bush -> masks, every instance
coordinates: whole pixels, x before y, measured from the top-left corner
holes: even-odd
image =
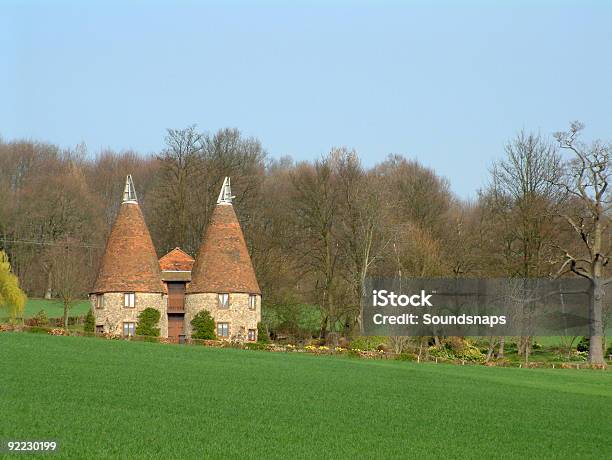
[[[192,338],[196,339],[205,340],[216,340],[215,325],[214,321],[209,312],[205,310],[202,310],[192,319],[190,323],[193,327]]]
[[[366,351],[376,351],[380,345],[386,345],[387,341],[387,337],[375,336],[360,336],[351,341],[350,346],[351,349],[356,349]]]
[[[146,336],[153,337],[158,337],[160,334],[160,329],[156,327],[158,323],[161,316],[159,310],[149,307],[142,311],[138,316],[138,324],[135,331],[136,335]]]
[[[486,359],[486,355],[483,354],[480,349],[473,345],[468,343],[464,347],[462,350],[455,353],[455,356],[460,359],[467,361],[478,362],[482,362]]]
[[[278,335],[287,336],[299,339],[308,339],[314,336],[318,335],[321,324],[321,310],[315,305],[298,303],[290,299],[286,303],[274,304],[264,304],[262,308],[262,322],[267,326],[268,330],[273,336]]]
[[[611,354],[612,356],[612,345],[611,345],[607,348],[606,353],[606,357],[610,356]]]
[[[257,342],[259,343],[266,344],[270,342],[267,329],[264,323],[260,321],[257,325]]]
[[[446,353],[442,353],[438,356],[460,359],[460,360],[476,362],[484,362],[486,355],[481,350],[481,349],[469,340],[459,337],[450,337],[445,340],[443,348],[446,350]]]
[[[578,342],[577,347],[577,351],[580,352],[587,352],[589,351],[590,343],[590,339],[587,337],[582,337],[580,341]]]
[[[35,322],[34,326],[47,326],[49,323],[48,315],[44,309],[38,312],[33,318]]]
[[[92,332],[92,334],[95,330],[95,318],[92,310],[90,309],[89,309],[85,318],[84,325],[84,332]]]
[[[428,354],[432,357],[434,357],[453,360],[456,357],[452,349],[449,347],[444,346],[439,348],[435,346],[430,346],[428,349]]]

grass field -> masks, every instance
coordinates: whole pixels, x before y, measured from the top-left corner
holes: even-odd
[[[371,361],[346,358],[102,340],[97,338],[63,337],[21,333],[1,333],[0,344],[4,356],[0,363],[0,438],[59,440],[61,457],[82,458],[117,456],[124,458],[377,458],[402,457],[495,458],[501,456],[519,458],[612,458],[612,372],[596,371],[518,369],[422,364],[394,361]]]
[[[63,306],[61,302],[57,300],[51,300],[28,298],[24,312],[24,318],[29,318],[36,315],[41,310],[45,310],[49,318],[56,318],[63,317]],[[70,311],[70,316],[85,315],[91,304],[88,300],[81,300]],[[0,310],[0,321],[8,319],[5,310]]]

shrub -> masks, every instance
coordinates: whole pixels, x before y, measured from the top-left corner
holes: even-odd
[[[611,345],[607,348],[606,353],[606,357],[612,355],[612,345]]]
[[[95,330],[95,318],[92,310],[90,309],[89,309],[85,318],[84,325],[84,332],[94,332]]]
[[[308,339],[314,336],[318,335],[321,324],[321,312],[318,306],[309,304],[299,303],[290,298],[286,303],[274,304],[264,304],[262,310],[262,321],[267,327],[269,332],[273,335],[285,335],[295,339]]]
[[[590,343],[590,339],[587,337],[582,337],[580,341],[578,342],[577,347],[577,351],[580,352],[587,352],[589,351]]]
[[[357,349],[367,351],[373,351],[377,350],[380,345],[385,345],[387,341],[387,337],[373,336],[360,336],[351,341],[350,347],[353,349]]]
[[[482,362],[486,359],[486,355],[483,354],[480,349],[473,345],[468,343],[464,347],[461,351],[455,353],[455,356],[460,359],[467,361],[478,362]]]
[[[437,355],[439,357],[460,359],[465,361],[484,362],[486,356],[480,349],[480,348],[469,340],[459,337],[450,337],[445,340],[443,347],[444,351]]]
[[[202,310],[192,319],[190,323],[194,329],[192,333],[192,338],[196,339],[207,340],[216,340],[215,324],[213,319],[208,311]]]
[[[260,343],[265,344],[270,342],[267,329],[264,323],[260,321],[257,325],[257,342]]]
[[[588,351],[579,351],[573,356],[571,360],[578,361],[587,361],[588,357]]]
[[[428,349],[428,354],[433,357],[436,357],[446,359],[455,359],[455,355],[452,349],[449,347],[444,346],[439,348],[435,346],[430,346]]]
[[[34,317],[35,324],[32,325],[39,326],[47,326],[49,323],[48,315],[44,309],[38,312]]]
[[[389,336],[387,339],[390,348],[393,352],[397,354],[401,354],[405,352],[409,345],[410,341],[410,337],[402,336]],[[383,347],[378,346],[378,350],[382,349],[388,351]]]
[[[161,316],[159,310],[149,307],[142,311],[138,316],[138,324],[135,331],[137,335],[153,337],[158,337],[160,334],[160,329],[156,327],[158,323]]]

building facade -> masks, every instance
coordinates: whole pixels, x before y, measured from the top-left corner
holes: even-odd
[[[190,322],[199,311],[207,310],[214,319],[218,338],[235,341],[257,341],[257,325],[261,318],[261,293],[239,223],[233,208],[229,177],[225,179],[219,198],[195,259],[177,247],[157,261],[155,249],[138,204],[131,176],[128,176],[121,206],[107,243],[101,266],[90,297],[96,321],[96,332],[134,336],[140,312],[149,307],[160,310],[160,335],[175,341],[191,337],[192,330]]]

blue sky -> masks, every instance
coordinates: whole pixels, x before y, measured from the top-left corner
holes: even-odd
[[[183,2],[0,2],[0,135],[5,140],[27,138],[49,141],[68,148],[84,141],[93,154],[106,147],[152,153],[162,148],[165,129],[197,124],[205,132],[235,126],[247,135],[258,137],[272,157],[290,155],[297,159],[315,159],[335,145],[356,148],[366,165],[373,165],[391,152],[417,159],[450,180],[452,190],[464,198],[473,197],[486,181],[488,166],[503,153],[503,144],[522,128],[549,134],[565,127],[576,118],[587,124],[586,137],[612,138],[612,7],[602,2],[432,2]]]

